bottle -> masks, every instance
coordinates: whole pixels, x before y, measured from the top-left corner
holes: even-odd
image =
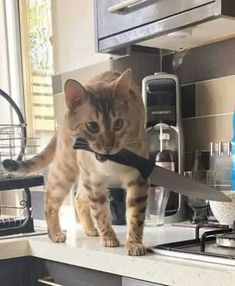
[[[146,215],[146,225],[153,226],[160,226],[164,224],[165,211],[167,204],[169,196],[169,191],[161,186],[150,186],[148,200]],[[174,171],[174,164],[172,152],[169,149],[168,144],[170,137],[168,133],[162,133],[162,125],[160,128],[160,133],[159,137],[160,143],[160,150],[156,156],[155,160],[155,164],[161,167]]]
[[[192,171],[201,171],[205,170],[204,165],[202,159],[202,152],[198,150],[194,150],[193,155],[193,160]]]
[[[218,163],[219,151],[219,144],[217,143],[211,142],[210,145],[210,159],[209,168],[212,172],[213,171],[217,169],[217,165],[216,164]]]
[[[155,159],[155,164],[159,166],[167,169],[173,171],[175,171],[175,167],[173,155],[170,149],[169,148],[169,144],[170,136],[168,133],[164,133],[160,132],[159,138],[160,142],[160,150]]]
[[[191,172],[192,170],[192,179],[197,181],[204,182],[205,180],[205,170],[204,165],[202,159],[202,152],[199,150],[194,150],[193,155],[193,162]]]
[[[188,205],[192,208],[193,212],[192,219],[191,217],[192,224],[195,224],[207,222],[208,212],[209,202],[206,200],[196,198],[192,198],[188,197],[186,201],[187,201]],[[203,183],[207,184],[207,173],[204,166],[202,158],[202,152],[199,150],[194,150],[193,155],[193,161],[191,175],[191,179]]]
[[[160,133],[159,137],[160,143],[160,150],[157,154],[155,160],[155,165],[156,165],[174,172],[175,170],[175,165],[173,156],[172,152],[169,148],[169,143],[170,137],[169,133],[164,133],[162,132],[162,128],[160,128]],[[168,203],[169,203],[173,204],[174,200],[170,202],[171,201],[168,202],[169,196],[170,196],[170,192],[165,188],[161,187],[156,187],[155,191],[156,193],[159,188],[161,190],[162,194],[161,212],[162,214],[162,225],[164,221],[165,210],[167,206]],[[171,198],[173,198],[173,195],[171,195]]]
[[[193,154],[193,158],[192,173],[193,179],[201,182],[205,183],[206,177],[205,169],[202,158],[202,152],[199,150],[194,150]]]
[[[235,190],[235,112],[234,110],[233,117],[233,136],[231,142],[232,159],[231,176],[231,188],[234,192]]]

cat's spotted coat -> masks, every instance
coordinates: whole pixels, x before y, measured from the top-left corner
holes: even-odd
[[[137,170],[109,161],[102,161],[99,156],[87,151],[75,150],[72,147],[74,140],[78,137],[86,139],[93,150],[99,154],[114,154],[122,148],[126,148],[146,157],[147,153],[144,123],[145,119],[144,107],[141,96],[131,79],[131,71],[128,70],[121,75],[114,72],[106,72],[93,79],[84,87],[76,81],[68,80],[65,84],[65,96],[68,109],[65,115],[63,123],[47,147],[40,153],[31,159],[23,162],[19,162],[12,167],[10,163],[4,166],[18,173],[27,173],[36,171],[50,165],[46,188],[45,211],[49,236],[54,242],[64,242],[67,238],[60,226],[58,212],[63,201],[74,184],[78,184],[75,204],[78,215],[87,235],[95,236],[99,235],[103,246],[108,247],[118,246],[119,242],[112,228],[106,194],[107,187],[111,184],[121,184],[126,191],[126,217],[128,229],[126,246],[130,255],[145,255],[145,249],[142,243],[143,230],[145,215],[148,185]]]

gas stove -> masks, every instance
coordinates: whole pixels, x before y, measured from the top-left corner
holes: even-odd
[[[235,228],[231,228],[227,225],[213,224],[198,224],[195,229],[195,238],[191,240],[187,240],[169,243],[158,245],[152,248],[152,252],[162,255],[193,260],[209,262],[221,264],[226,265],[231,265],[235,266],[235,234],[234,230]],[[200,238],[200,233],[203,229],[204,231],[203,233]],[[205,228],[210,228],[209,230],[205,230]]]

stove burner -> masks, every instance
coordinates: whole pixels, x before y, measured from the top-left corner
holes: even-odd
[[[215,224],[198,224],[195,231],[195,239],[200,242],[200,248],[201,252],[205,252],[205,244],[210,238],[214,240],[217,234],[225,234],[229,233],[233,231],[234,230],[227,225]],[[201,239],[200,240],[199,234],[199,230],[205,227],[207,228],[210,227],[216,228],[216,230],[212,230],[204,232],[201,237]]]
[[[220,263],[228,265],[235,265],[235,229],[231,228],[227,225],[213,224],[200,224],[196,226],[195,234],[195,238],[188,240],[174,242],[158,245],[152,248],[153,252],[167,256],[178,257],[195,260],[202,261],[207,261],[216,263]],[[217,241],[220,237],[228,239],[222,245],[226,247],[220,247],[219,242],[217,245]],[[208,227],[212,229],[203,233],[200,238],[199,233],[199,229]],[[233,247],[227,247],[228,241],[232,243]]]
[[[218,246],[230,248],[235,248],[235,232],[230,232],[232,233],[228,233],[218,234],[216,236],[216,243]]]

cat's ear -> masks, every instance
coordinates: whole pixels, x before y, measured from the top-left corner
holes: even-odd
[[[123,94],[129,94],[129,89],[131,82],[131,73],[132,75],[131,69],[128,69],[122,73],[117,79],[115,85],[115,90],[116,90]]]
[[[74,80],[70,79],[66,81],[64,87],[65,96],[66,104],[69,110],[73,110],[76,106],[80,105],[85,98],[86,94],[86,89],[78,82]]]

